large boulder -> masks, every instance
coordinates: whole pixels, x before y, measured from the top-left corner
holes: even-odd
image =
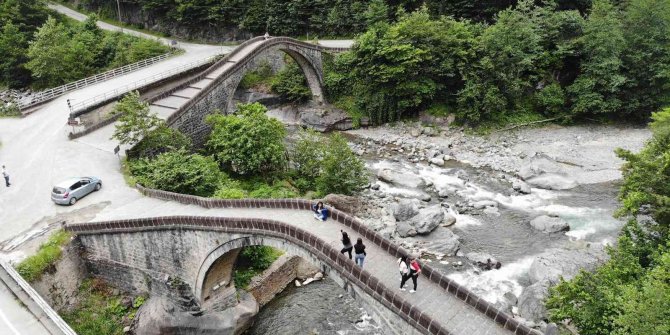
[[[520,180],[514,180],[512,186],[513,189],[518,192],[524,194],[530,194],[531,192],[531,187],[526,183]]]
[[[418,206],[416,202],[409,199],[402,199],[397,203],[390,205],[390,211],[394,218],[398,221],[406,221],[410,219],[419,213]]]
[[[419,234],[427,234],[433,231],[437,227],[444,221],[445,215],[444,211],[440,205],[435,205],[419,211],[419,213],[410,219],[411,225],[415,227],[416,232]]]
[[[547,282],[554,284],[558,283],[561,277],[565,279],[571,279],[582,269],[589,271],[594,270],[596,266],[606,260],[607,256],[602,246],[591,244],[590,246],[578,249],[550,249],[535,257],[529,269],[529,277],[532,283]]]
[[[566,231],[570,229],[569,224],[558,216],[541,215],[537,217],[530,221],[530,225],[535,229],[546,233],[550,233],[562,231]]]
[[[390,169],[382,169],[378,171],[377,176],[382,181],[398,186],[402,186],[415,189],[419,189],[425,187],[425,181],[420,177],[413,174],[400,173]]]
[[[432,253],[438,254],[442,254],[448,256],[454,256],[458,251],[460,247],[460,237],[452,232],[450,229],[445,228],[436,230],[434,234],[438,234],[433,241],[424,244],[424,247]],[[432,234],[431,237],[432,240]]]
[[[299,108],[299,123],[321,132],[326,132],[334,130],[349,130],[352,126],[351,117],[345,112],[336,108],[327,108],[323,106],[315,105],[308,105]]]
[[[355,197],[345,195],[335,194],[328,194],[324,199],[325,202],[340,210],[350,214],[355,214],[361,209],[362,205],[360,201]]]
[[[553,190],[564,190],[571,189],[579,185],[576,181],[575,181],[566,177],[556,174],[547,173],[527,180],[527,183],[533,186],[544,189]]]
[[[445,213],[444,221],[443,222],[443,226],[447,227],[452,225],[456,223],[457,220],[455,216],[451,214],[447,213]]]
[[[523,289],[521,294],[518,299],[518,311],[521,317],[532,322],[537,323],[546,319],[547,317],[547,311],[544,302],[545,299],[548,295],[548,290],[550,283],[546,281],[538,282]]]

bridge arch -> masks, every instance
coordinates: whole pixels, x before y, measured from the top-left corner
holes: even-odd
[[[200,265],[195,283],[193,285],[195,295],[200,301],[204,303],[211,292],[211,288],[212,284],[217,284],[224,280],[228,285],[232,285],[232,273],[234,269],[234,264],[239,253],[244,247],[255,246],[269,246],[284,251],[286,254],[299,257],[318,268],[323,272],[332,275],[336,275],[331,270],[331,268],[322,262],[310,252],[304,248],[287,240],[264,235],[249,235],[227,241],[212,249],[207,255]],[[342,288],[347,289],[346,282],[337,276],[335,280]],[[211,271],[220,264],[217,270],[224,272],[222,276],[215,276]]]
[[[264,56],[273,53],[282,52],[287,54],[294,59],[305,75],[314,100],[318,102],[324,102],[322,57],[323,47],[286,37],[274,37],[266,39],[258,37],[247,41],[225,57],[218,61],[203,73],[193,78],[187,82],[188,87],[199,90],[187,102],[181,105],[166,119],[167,124],[191,136],[194,145],[198,146],[202,145],[211,128],[204,121],[206,116],[216,110],[228,113],[234,111],[233,100],[234,93],[243,77],[247,72],[257,67]]]

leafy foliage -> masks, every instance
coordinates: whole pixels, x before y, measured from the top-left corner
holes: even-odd
[[[131,172],[136,178],[139,183],[146,187],[179,193],[201,196],[210,196],[216,191],[223,176],[219,170],[216,161],[210,157],[204,156],[197,154],[189,154],[183,150],[178,150],[161,154],[152,159],[145,158],[129,162],[129,167]]]
[[[191,139],[179,131],[169,127],[162,123],[152,130],[133,147],[128,153],[129,157],[138,158],[152,158],[162,153],[190,148],[191,144]]]
[[[286,163],[285,147],[283,141],[287,131],[280,122],[265,115],[266,108],[258,102],[251,104],[239,104],[237,113],[229,115],[215,114],[208,116],[207,121],[212,127],[212,131],[206,144],[206,148],[226,170],[242,175],[260,175],[268,173],[277,173],[284,170]]]
[[[301,68],[290,57],[286,57],[286,66],[271,80],[271,90],[280,95],[283,99],[294,103],[298,103],[307,101],[313,96],[307,84],[307,80]]]
[[[161,125],[162,121],[155,114],[150,112],[149,105],[147,102],[141,100],[139,92],[135,91],[127,94],[114,106],[113,113],[117,114],[121,114],[112,137],[113,139],[117,139],[122,144],[128,144],[132,145],[149,136],[153,129]],[[162,135],[159,131],[149,142],[155,140]],[[162,130],[163,134],[166,131]]]
[[[236,288],[246,288],[253,277],[261,273],[272,265],[283,253],[282,251],[268,246],[262,246],[254,246],[244,247],[241,252],[236,263],[236,268],[234,272],[233,278]]]

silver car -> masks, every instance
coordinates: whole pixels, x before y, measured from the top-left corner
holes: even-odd
[[[57,204],[66,205],[73,205],[80,199],[92,192],[100,190],[102,186],[102,183],[100,179],[96,177],[82,177],[78,178],[71,178],[59,183],[52,189],[51,196],[51,200]]]

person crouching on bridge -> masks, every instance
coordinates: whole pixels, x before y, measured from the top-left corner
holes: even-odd
[[[420,265],[419,264],[415,257],[411,256],[410,259],[409,270],[409,274],[403,278],[403,279],[400,286],[402,291],[403,290],[404,290],[403,286],[407,280],[411,278],[413,283],[413,289],[409,291],[411,292],[409,293],[415,293],[417,288],[417,280],[419,275],[421,271]]]
[[[355,255],[355,262],[357,266],[363,267],[364,260],[366,256],[365,247],[365,246],[362,241],[362,238],[358,237],[356,244],[354,245]]]
[[[319,201],[317,204],[312,206],[312,209],[314,213],[314,216],[317,220],[326,221],[328,214],[328,209],[324,207],[324,206],[323,202]]]
[[[349,258],[351,261],[352,257],[352,252],[353,246],[349,237],[347,233],[342,230],[341,229],[342,238],[341,240],[343,245],[343,249],[341,249],[341,253],[343,254],[348,253]]]

